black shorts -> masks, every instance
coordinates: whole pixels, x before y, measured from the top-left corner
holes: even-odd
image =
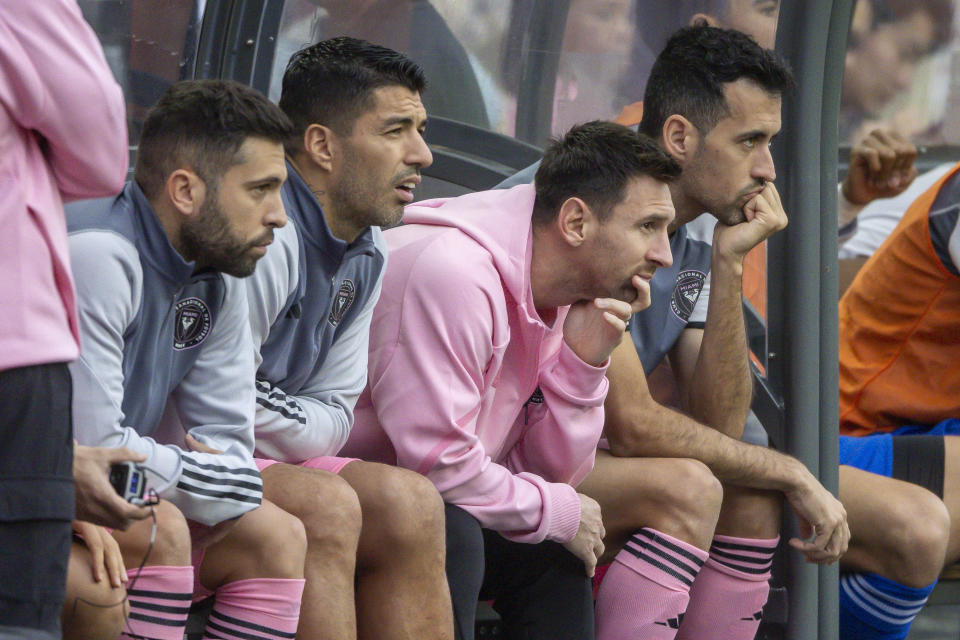
[[[47,364],[0,371],[0,529],[0,625],[44,629],[57,628],[65,590],[75,496],[72,477],[73,449],[71,414],[71,383],[66,364]]]
[[[944,490],[945,458],[945,450],[944,437],[935,435],[910,435],[896,436],[892,437],[892,478],[916,484],[928,489],[942,499]]]

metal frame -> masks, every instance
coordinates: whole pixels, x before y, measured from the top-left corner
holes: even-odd
[[[791,221],[786,230],[770,239],[769,283],[781,283],[793,274],[788,295],[782,286],[769,286],[768,379],[772,387],[782,392],[784,403],[784,441],[787,452],[799,458],[834,493],[838,487],[837,444],[838,405],[837,242],[836,194],[837,129],[842,73],[853,0],[813,0],[782,4],[776,48],[791,63],[799,83],[796,92],[784,98],[784,133],[773,154],[780,171],[779,187]],[[786,635],[793,640],[829,639],[838,637],[838,568],[807,565],[799,554],[790,554],[787,560],[790,613]]]

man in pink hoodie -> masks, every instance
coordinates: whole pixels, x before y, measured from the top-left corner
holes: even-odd
[[[343,454],[397,464],[424,474],[435,484],[447,504],[448,536],[447,569],[453,595],[457,637],[472,638],[477,596],[493,599],[510,635],[524,628],[528,638],[585,640],[594,637],[590,577],[603,550],[599,505],[573,488],[590,472],[602,426],[608,356],[622,338],[629,315],[649,305],[649,280],[657,268],[671,263],[666,229],[675,216],[667,184],[680,174],[678,166],[649,139],[613,123],[594,122],[576,127],[549,147],[533,185],[425,202],[406,208],[403,227],[386,232],[389,256],[382,292],[371,326],[368,387],[357,403],[354,428]]]
[[[98,41],[73,0],[42,2],[6,0],[0,4],[0,222],[4,230],[0,240],[0,428],[0,638],[59,638],[59,616],[63,601],[75,498],[77,517],[122,528],[150,511],[126,504],[114,493],[105,476],[111,462],[137,457],[129,451],[78,447],[75,460],[70,414],[70,379],[66,363],[78,355],[79,342],[74,291],[69,267],[63,201],[109,195],[121,187],[127,170],[127,144],[122,95],[107,66]]]

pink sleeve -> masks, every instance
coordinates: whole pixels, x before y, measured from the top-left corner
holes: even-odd
[[[100,43],[74,0],[3,0],[0,4],[0,102],[22,129],[33,130],[43,141],[42,146],[63,198],[69,200],[116,194],[122,188],[128,165],[127,137],[123,96],[107,65]]]
[[[560,348],[554,359],[546,365],[540,376],[540,388],[543,398],[542,404],[529,403],[518,419],[526,424],[523,435],[507,456],[507,467],[516,470],[520,469],[557,480],[562,480],[576,487],[592,469],[597,445],[602,433],[604,418],[603,404],[607,391],[606,366],[594,367],[583,361],[562,341]]]
[[[533,543],[548,539],[563,542],[573,538],[579,525],[580,505],[575,491],[569,484],[548,482],[538,475],[525,472],[516,474],[492,460],[478,436],[478,415],[490,412],[499,360],[509,335],[503,292],[498,275],[491,264],[460,255],[455,262],[444,256],[422,254],[403,282],[385,282],[386,295],[376,309],[371,333],[370,392],[380,425],[393,442],[399,465],[421,472],[432,480],[446,501],[466,509],[486,528],[497,530],[513,540]],[[484,424],[480,429],[492,429],[502,436],[513,424]],[[452,266],[470,264],[469,270]]]

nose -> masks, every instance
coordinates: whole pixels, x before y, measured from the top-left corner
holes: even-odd
[[[423,136],[419,131],[416,131],[407,150],[405,162],[408,166],[415,166],[421,168],[429,167],[433,161],[432,153]]]
[[[657,264],[658,268],[665,268],[671,266],[673,262],[672,252],[670,248],[669,236],[665,228],[661,233],[658,234],[656,240],[653,242],[647,255],[647,259],[651,262]]]
[[[280,191],[280,189],[276,189],[270,196],[268,204],[268,209],[264,218],[264,226],[275,228],[279,228],[285,226],[287,218]]]
[[[775,167],[770,148],[768,145],[762,145],[758,151],[752,171],[751,177],[768,182],[773,182],[776,178]]]

